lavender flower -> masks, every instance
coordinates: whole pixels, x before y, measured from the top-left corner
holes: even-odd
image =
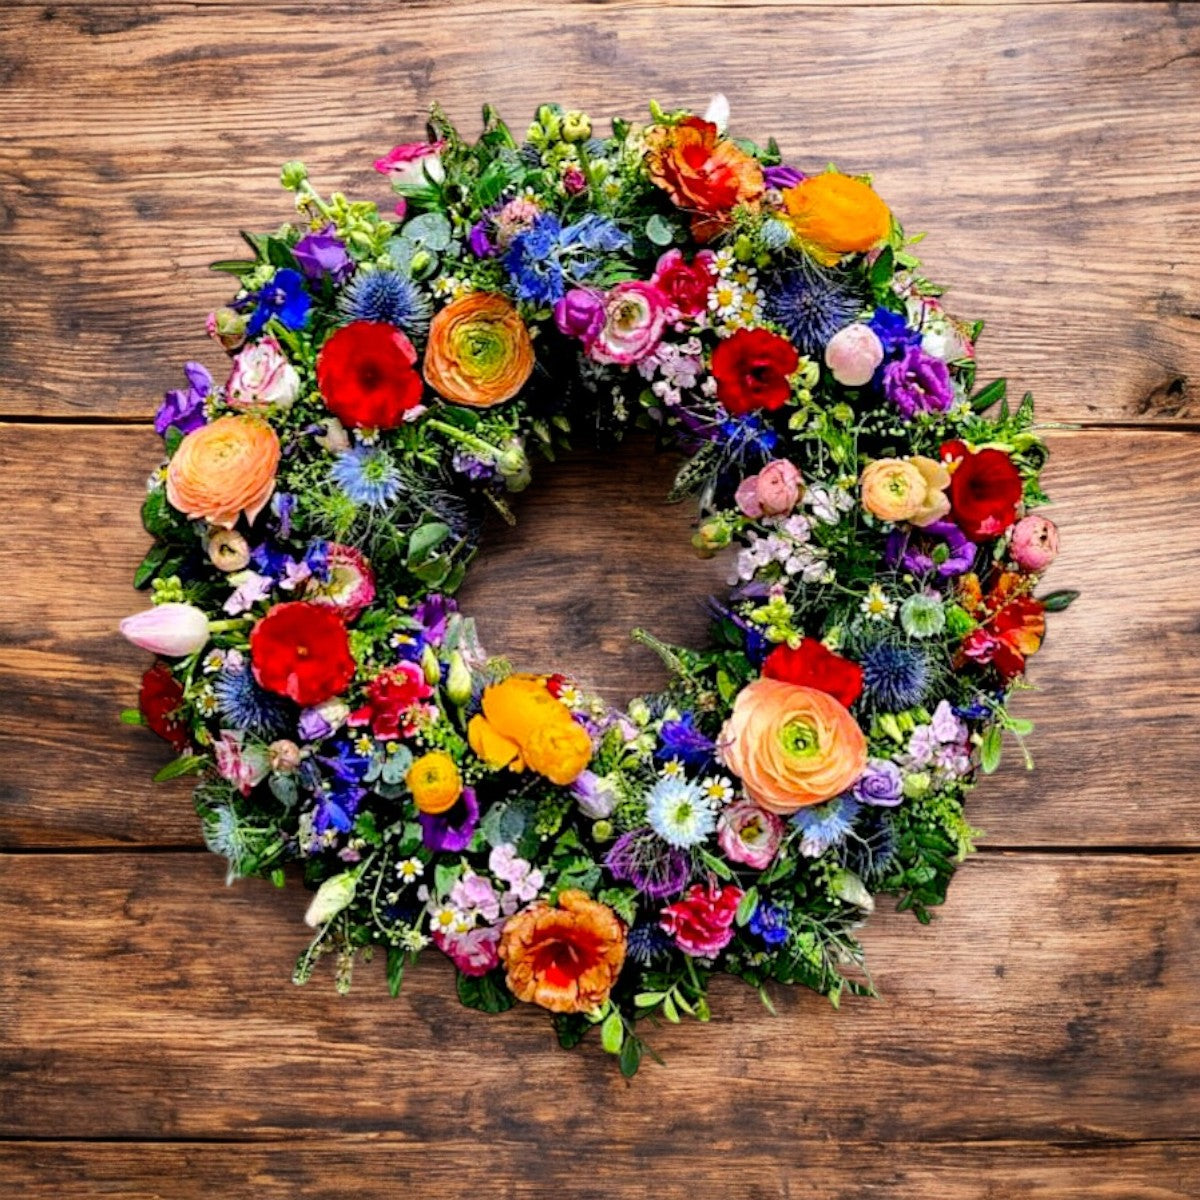
[[[887,399],[896,406],[903,418],[910,419],[919,412],[945,412],[953,405],[954,395],[948,368],[944,362],[927,354],[918,347],[908,347],[900,358],[884,366],[882,373],[882,386]]]

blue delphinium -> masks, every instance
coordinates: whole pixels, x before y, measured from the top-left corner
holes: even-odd
[[[654,832],[668,844],[677,848],[687,848],[703,842],[716,827],[716,813],[697,784],[684,778],[666,777],[658,781],[647,797],[647,819]]]
[[[915,706],[925,698],[929,687],[931,671],[928,657],[921,649],[900,643],[881,642],[864,649],[861,657],[864,690],[871,701],[884,710],[898,712]]]
[[[231,728],[245,731],[264,740],[278,736],[286,727],[287,719],[283,702],[260,687],[254,679],[249,666],[244,663],[223,666],[213,683],[219,716]]]
[[[251,339],[258,335],[269,320],[275,319],[287,329],[300,329],[305,325],[313,301],[305,289],[303,276],[297,271],[290,268],[284,268],[275,272],[272,280],[258,291],[241,302],[242,307],[255,304],[246,329],[246,336]]]
[[[660,761],[677,760],[687,766],[701,771],[710,763],[715,751],[715,743],[695,727],[695,715],[689,712],[676,719],[665,721],[660,729],[660,744],[654,755]]]
[[[432,310],[430,301],[413,281],[401,272],[389,268],[373,271],[360,271],[342,292],[338,302],[340,311],[350,320],[381,322],[396,326],[416,335],[423,335],[428,329]]]
[[[918,346],[921,340],[920,333],[910,328],[903,314],[897,313],[885,308],[877,307],[868,323],[879,339],[886,357],[901,353],[908,348]]]
[[[861,806],[847,796],[839,796],[823,804],[799,809],[792,822],[801,830],[802,836],[800,852],[807,857],[818,857],[833,846],[841,843],[852,828]]]
[[[355,505],[384,508],[393,503],[402,491],[403,485],[398,469],[389,455],[381,448],[358,446],[344,452],[337,457],[330,468],[330,478]]]
[[[786,942],[789,935],[788,919],[790,914],[787,906],[760,902],[755,908],[748,922],[750,932],[761,938],[768,946],[778,946]]]
[[[837,278],[809,263],[804,263],[776,275],[767,283],[765,311],[768,317],[784,329],[798,350],[807,355],[819,354],[838,330],[853,322],[861,307],[861,299]]]
[[[603,252],[610,253],[630,246],[630,238],[608,218],[590,212],[578,222],[564,228],[556,215],[544,213],[536,218],[531,226],[513,239],[503,261],[512,278],[518,298],[540,304],[553,303],[564,296],[568,280],[583,280],[597,267],[598,260],[587,255]]]

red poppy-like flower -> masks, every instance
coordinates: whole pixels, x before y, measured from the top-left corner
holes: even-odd
[[[762,328],[740,328],[718,344],[712,355],[712,373],[717,383],[717,396],[724,407],[733,415],[743,415],[758,409],[774,410],[786,403],[791,394],[790,375],[798,368],[799,356],[795,348],[787,339]]]
[[[254,678],[264,689],[286,696],[305,707],[319,704],[343,691],[352,680],[355,669],[345,625],[333,609],[308,602],[297,601],[275,605],[252,629],[249,641]]]
[[[732,939],[736,912],[743,895],[743,890],[733,884],[719,887],[711,880],[705,885],[695,884],[689,888],[682,899],[663,909],[660,922],[662,929],[673,936],[680,949],[693,957],[714,958]]]
[[[1019,473],[1008,455],[994,447],[972,452],[959,440],[944,443],[941,449],[941,458],[952,470],[949,492],[951,503],[950,517],[970,539],[977,542],[996,537],[1014,523],[1024,489]]]
[[[405,414],[420,405],[424,382],[415,367],[417,354],[408,337],[398,328],[382,322],[355,321],[336,331],[325,343],[318,354],[316,371],[318,387],[327,408],[347,427],[394,428],[403,422]]]
[[[390,739],[409,736],[415,728],[413,719],[419,712],[419,704],[433,695],[433,689],[426,681],[422,668],[416,662],[405,661],[383,672],[370,682],[367,689],[367,704],[350,715],[347,723],[352,726],[370,725],[375,737]]]
[[[804,637],[799,647],[794,649],[786,644],[778,645],[767,657],[761,670],[764,677],[815,689],[831,695],[848,709],[861,695],[863,684],[863,671],[860,665],[829,650],[816,639]]]
[[[974,573],[964,576],[959,585],[959,603],[981,624],[964,638],[956,666],[969,659],[982,664],[992,664],[1006,681],[1024,671],[1026,659],[1040,648],[1045,631],[1045,609],[1042,603],[1028,594],[1031,579],[1017,572],[1004,571],[999,574],[985,597],[978,578]]]
[[[139,707],[148,728],[172,745],[177,752],[187,749],[190,743],[189,731],[177,715],[184,701],[184,691],[168,666],[162,662],[156,662],[143,676],[139,694]]]

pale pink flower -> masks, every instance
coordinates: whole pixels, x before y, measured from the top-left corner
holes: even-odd
[[[825,362],[838,382],[849,387],[863,386],[870,381],[883,359],[883,347],[877,335],[867,324],[856,323],[847,326],[835,333],[825,348]]]
[[[209,639],[208,618],[198,607],[184,603],[165,603],[122,620],[119,626],[120,632],[133,644],[150,652],[168,657],[184,657],[201,649]]]
[[[1021,519],[1014,527],[1011,535],[1010,552],[1014,561],[1024,569],[1033,572],[1045,570],[1054,560],[1058,552],[1059,537],[1056,525],[1049,519],[1036,514],[1031,514]]]
[[[228,402],[232,407],[244,410],[262,409],[273,405],[286,410],[295,402],[300,386],[299,375],[285,357],[276,339],[269,336],[245,347],[237,354],[227,385]]]

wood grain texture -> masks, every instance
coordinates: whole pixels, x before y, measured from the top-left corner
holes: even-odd
[[[318,184],[386,198],[368,163],[382,148],[419,134],[427,104],[437,98],[471,130],[482,98],[492,99],[519,128],[537,101],[553,95],[603,113],[638,114],[651,93],[667,104],[702,105],[716,87],[729,92],[739,133],[778,136],[790,158],[811,169],[833,159],[846,170],[875,170],[877,184],[909,228],[931,230],[926,259],[933,277],[953,286],[955,307],[988,320],[982,367],[1035,391],[1047,418],[1192,420],[1200,416],[1200,48],[1200,9],[1190,5],[1122,4],[943,8],[750,6],[731,23],[720,7],[525,4],[504,20],[493,5],[410,10],[373,0],[351,6],[225,8],[166,3],[8,7],[0,17],[0,233],[1,238],[0,413],[145,417],[186,358],[204,357],[203,314],[226,297],[227,282],[204,271],[205,263],[237,250],[232,226],[272,228],[288,216],[287,198],[275,185],[280,161],[303,156]]]
[[[1193,1139],[1200,1131],[1194,1084],[1200,1072],[1200,958],[1200,857],[1002,855],[971,860],[933,925],[923,929],[908,914],[878,913],[863,932],[882,1001],[847,1001],[839,1013],[803,989],[774,989],[779,1017],[768,1015],[753,992],[725,976],[714,985],[712,1022],[645,1031],[667,1063],[625,1082],[591,1042],[573,1055],[558,1050],[545,1014],[525,1004],[495,1018],[458,1007],[449,964],[435,954],[408,974],[400,1000],[389,1000],[380,963],[360,969],[349,998],[335,995],[327,963],[304,989],[287,981],[309,933],[300,920],[307,895],[294,883],[280,892],[257,880],[224,889],[222,865],[208,855],[0,856],[0,927],[21,929],[19,948],[0,959],[1,1069],[0,1126],[10,1138],[262,1138],[370,1135],[405,1140],[459,1163],[465,1137],[488,1149],[484,1161],[503,1186],[534,1178],[551,1193],[573,1168],[587,1177],[614,1160],[676,1182],[701,1161],[706,1178],[732,1185],[742,1169],[799,1170],[812,1143],[1009,1141],[1067,1143]],[[543,1157],[557,1143],[559,1179]]]
[[[801,1195],[827,1200],[1028,1200],[1194,1200],[1200,1181],[1200,1148],[1189,1142],[1087,1147],[1058,1147],[1012,1143],[950,1145],[869,1143],[804,1139],[801,1165],[738,1156],[721,1170],[698,1177],[686,1168],[667,1178],[664,1165],[641,1156],[610,1155],[601,1171],[582,1170],[576,1150],[554,1138],[538,1154],[542,1178],[511,1178],[498,1188],[492,1163],[469,1138],[430,1145],[414,1139],[371,1135],[314,1141],[243,1144],[169,1144],[24,1143],[0,1144],[0,1177],[25,1200],[210,1200],[215,1196],[253,1196],[260,1200],[329,1200],[393,1198],[404,1188],[444,1200],[473,1200],[482,1195],[528,1200],[559,1193],[575,1200],[610,1200],[614,1195],[699,1200],[760,1200]]]
[[[994,845],[1200,845],[1196,723],[1200,716],[1200,476],[1199,437],[1182,433],[1108,434],[1055,434],[1047,480],[1066,547],[1045,586],[1080,588],[1084,597],[1068,612],[1052,618],[1047,645],[1032,662],[1031,680],[1040,690],[1019,700],[1019,711],[1035,720],[1035,773],[1026,773],[1014,748],[999,776],[985,781],[972,797],[972,818]],[[116,636],[117,620],[147,603],[128,581],[148,542],[137,521],[138,501],[158,451],[147,429],[76,429],[0,425],[0,508],[21,533],[21,568],[0,576],[0,705],[8,715],[0,734],[0,846],[199,843],[185,782],[153,786],[149,776],[170,757],[166,747],[146,731],[120,726],[116,713],[135,702],[138,677],[150,659]],[[691,508],[662,504],[672,466],[639,441],[614,458],[586,454],[542,472],[519,503],[516,528],[497,527],[469,574],[461,599],[478,624],[485,646],[526,668],[571,671],[617,703],[662,684],[664,676],[653,654],[628,642],[629,630],[639,624],[667,640],[703,644],[706,596],[724,590],[725,560],[699,561],[688,544]]]

